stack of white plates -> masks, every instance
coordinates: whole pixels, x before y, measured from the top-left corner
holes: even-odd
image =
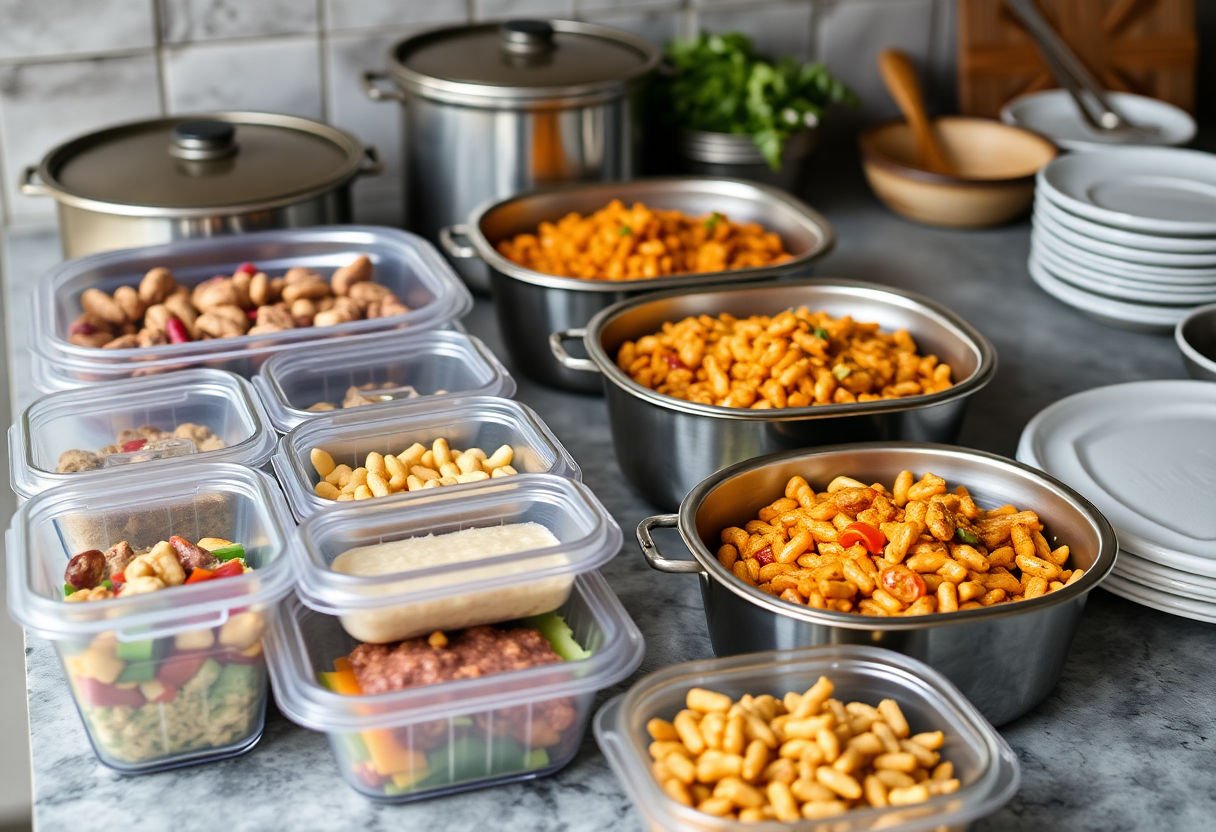
[[[1216,155],[1192,150],[1140,147],[1090,151],[1059,157],[1038,173],[1029,271],[1033,280],[1049,294],[1087,314],[1120,327],[1150,330],[1170,330],[1193,307],[1216,302]]]
[[[1019,460],[1043,470],[1071,486],[1095,504],[1114,526],[1121,548],[1112,574],[1101,584],[1104,589],[1142,605],[1187,618],[1216,623],[1216,384],[1202,381],[1167,380],[1129,383],[1094,389],[1063,399],[1034,416],[1023,432],[1017,454]]]

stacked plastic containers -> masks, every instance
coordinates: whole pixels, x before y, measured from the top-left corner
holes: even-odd
[[[522,474],[468,487],[437,488],[418,495],[370,500],[318,512],[301,523],[294,552],[299,600],[284,604],[271,630],[272,679],[279,708],[295,722],[328,735],[341,774],[353,788],[372,799],[399,802],[547,775],[571,761],[583,738],[595,692],[625,679],[638,667],[644,650],[641,635],[596,569],[616,555],[622,540],[618,526],[585,486],[563,476]],[[373,693],[323,683],[360,642],[379,643],[487,624],[528,625],[530,616],[556,612],[569,628],[577,655],[563,655],[563,660],[508,672]],[[558,542],[509,554],[473,553],[382,575],[358,577],[331,569],[334,559],[356,547],[390,545],[402,539],[531,522],[546,528]]]
[[[134,376],[168,373],[195,366],[226,369],[248,378],[269,358],[307,342],[328,341],[401,329],[416,332],[450,327],[471,309],[473,300],[451,268],[432,246],[413,234],[385,227],[338,226],[269,231],[175,242],[164,245],[102,253],[65,262],[39,283],[35,299],[33,329],[36,384],[45,392],[92,383],[116,381]],[[280,275],[299,265],[327,273],[347,264],[360,253],[370,257],[375,282],[389,288],[410,310],[402,314],[348,322],[326,327],[302,327],[261,334],[139,348],[101,349],[71,344],[68,329],[81,311],[81,295],[90,288],[111,293],[120,286],[136,286],[149,269],[169,267],[178,285],[191,287],[216,275],[228,275],[247,262],[270,275]]]
[[[148,465],[110,474],[104,481],[82,477],[39,494],[21,506],[7,535],[8,569],[7,603],[12,616],[29,632],[54,642],[87,733],[101,762],[124,773],[144,773],[241,754],[255,744],[262,732],[267,688],[262,637],[271,608],[291,591],[292,579],[286,552],[292,518],[270,476],[233,463],[198,462],[174,467]],[[241,543],[251,570],[245,574],[99,601],[65,603],[65,567],[75,554],[94,548],[103,552],[124,539],[137,552],[175,535],[194,541],[211,536]]]

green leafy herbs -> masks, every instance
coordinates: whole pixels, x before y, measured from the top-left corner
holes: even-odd
[[[716,211],[714,211],[703,221],[704,227],[708,233],[712,234],[719,223],[720,222],[726,219],[724,215]]]
[[[813,330],[813,334],[815,337],[825,341],[829,340],[829,334],[827,330],[821,327],[818,327]]]
[[[622,224],[618,231],[619,236],[623,237],[630,236],[633,234],[632,228],[630,226]]]
[[[696,130],[750,135],[771,168],[779,171],[784,146],[792,135],[817,125],[826,107],[832,103],[857,104],[856,95],[819,63],[801,64],[788,57],[772,63],[756,53],[750,39],[738,32],[719,35],[702,34],[693,39],[671,41],[665,51],[674,71],[666,84],[665,105],[682,127]]]
[[[972,546],[976,546],[980,544],[980,538],[974,533],[961,527],[957,527],[955,533],[955,539],[962,543],[967,544]]]

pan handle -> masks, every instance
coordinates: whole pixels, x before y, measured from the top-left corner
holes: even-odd
[[[384,168],[384,164],[376,147],[372,145],[366,145],[363,150],[364,163],[356,172],[356,176],[375,176],[381,174]]]
[[[652,532],[653,528],[675,528],[678,524],[678,515],[674,514],[652,516],[644,519],[637,526],[636,535],[643,554],[651,568],[671,574],[687,574],[704,572],[701,566],[696,560],[675,560],[663,557],[653,539]]]
[[[30,165],[25,167],[22,172],[19,188],[22,194],[29,196],[44,196],[50,193],[49,189],[42,183],[36,181],[37,171],[37,166]]]
[[[448,255],[454,259],[471,259],[477,256],[476,248],[468,242],[469,227],[463,224],[457,224],[441,228],[438,232],[438,239],[441,245]],[[458,238],[466,242],[458,242]]]
[[[583,339],[586,334],[586,328],[572,328],[549,334],[549,345],[554,358],[564,367],[571,370],[586,372],[600,372],[593,359],[576,357],[569,354],[564,347],[564,341]]]
[[[378,70],[370,70],[361,72],[361,85],[368,98],[374,101],[383,101],[388,100],[405,101],[405,95],[395,83],[390,87],[383,86],[380,82],[385,82],[391,80],[386,72]]]

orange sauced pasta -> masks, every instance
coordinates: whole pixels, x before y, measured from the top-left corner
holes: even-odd
[[[542,273],[594,280],[632,280],[688,273],[703,273],[769,266],[791,259],[779,235],[755,223],[738,223],[717,212],[695,217],[676,210],[655,209],[638,202],[629,207],[615,199],[605,207],[587,216],[571,213],[554,222],[542,222],[536,233],[523,233],[498,244],[499,253],[516,263]]]

